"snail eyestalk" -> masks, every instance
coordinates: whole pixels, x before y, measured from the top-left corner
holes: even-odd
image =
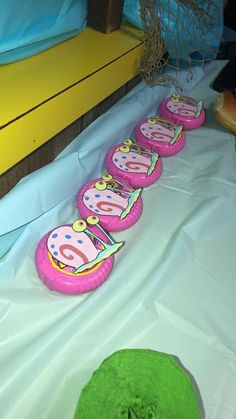
[[[150,118],[146,121],[151,125],[156,125],[157,123],[156,119],[152,118]]]
[[[128,153],[130,151],[130,147],[127,145],[123,145],[118,149],[124,153]]]
[[[127,190],[132,191],[134,190],[134,188],[130,188],[132,187],[126,185],[119,180],[115,179],[114,179],[116,183],[126,188]]]
[[[87,223],[90,225],[97,225],[99,222],[99,218],[96,216],[91,216],[87,217]]]
[[[113,179],[112,175],[111,175],[107,173],[103,175],[102,178],[103,180],[107,181],[111,181]]]
[[[171,99],[172,101],[177,103],[178,102],[180,101],[180,96],[175,94],[173,94]]]
[[[123,144],[129,146],[133,144],[133,141],[131,139],[127,139],[123,141]]]
[[[127,191],[116,188],[114,188],[111,186],[107,186],[107,189],[115,192],[118,192],[130,195],[132,192],[133,191]]]
[[[124,242],[115,242],[102,227],[98,224],[96,226],[102,231],[109,240],[110,243],[107,243],[99,237],[94,233],[86,229],[85,232],[88,236],[93,237],[99,242],[103,245],[104,249],[100,251],[95,259],[91,261],[84,264],[74,271],[75,274],[80,273],[95,266],[97,264],[101,262],[109,257],[118,251],[124,244]]]
[[[102,191],[106,189],[107,187],[107,185],[105,181],[103,180],[99,180],[101,181],[97,181],[95,184],[95,188],[100,191]]]
[[[78,219],[80,220],[77,220],[73,223],[72,228],[75,232],[81,232],[85,231],[85,230],[87,226],[86,222],[84,220]]]

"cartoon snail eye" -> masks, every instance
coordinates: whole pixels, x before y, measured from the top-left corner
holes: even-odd
[[[72,227],[75,232],[82,232],[86,229],[87,225],[85,221],[83,220],[77,220],[73,223]]]
[[[118,149],[121,151],[125,153],[128,153],[130,150],[129,146],[125,145],[123,146],[122,146]]]
[[[175,102],[179,102],[180,100],[180,96],[179,95],[175,95],[175,93],[172,97],[172,101]]]
[[[133,144],[133,141],[131,139],[127,139],[123,141],[123,144],[129,146]]]
[[[151,125],[153,125],[157,124],[157,122],[154,118],[150,118],[146,121]]]
[[[99,223],[99,218],[96,216],[91,216],[87,217],[87,223],[90,225],[95,225]]]
[[[97,181],[95,184],[95,188],[100,191],[105,190],[107,186],[105,181],[100,180],[102,181]]]
[[[104,174],[102,177],[103,180],[107,181],[111,181],[112,180],[112,176],[109,174]]]

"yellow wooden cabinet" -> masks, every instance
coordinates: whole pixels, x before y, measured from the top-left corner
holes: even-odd
[[[143,45],[141,33],[123,25],[119,30],[109,34],[103,34],[88,28],[75,37],[37,55],[16,63],[0,66],[0,73],[0,175],[6,171],[32,152],[116,90],[137,74],[136,61],[142,51]]]

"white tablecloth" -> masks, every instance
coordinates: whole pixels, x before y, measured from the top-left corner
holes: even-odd
[[[236,307],[236,160],[234,138],[216,123],[212,109],[217,94],[208,87],[210,82],[223,63],[213,62],[204,73],[196,67],[192,82],[186,82],[186,72],[182,72],[179,77],[185,93],[204,100],[208,112],[205,126],[187,133],[187,145],[179,155],[163,159],[164,169],[161,179],[143,192],[144,211],[140,221],[129,230],[114,234],[114,238],[126,240],[125,246],[116,256],[114,268],[108,280],[94,292],[80,296],[67,296],[49,291],[38,279],[34,264],[34,252],[39,239],[51,228],[76,219],[75,195],[81,185],[101,172],[105,152],[115,143],[131,135],[134,125],[141,117],[153,115],[158,104],[173,89],[157,87],[150,88],[141,83],[115,106],[95,122],[72,143],[55,162],[25,178],[0,203],[0,310],[0,415],[2,419],[72,419],[80,391],[103,359],[119,348],[148,348],[176,355],[192,374],[200,391],[207,419],[236,419],[236,336],[235,329]]]

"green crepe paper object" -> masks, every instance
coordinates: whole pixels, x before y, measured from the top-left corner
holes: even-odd
[[[144,349],[126,349],[115,352],[111,356],[104,360],[100,367],[95,371],[91,379],[83,389],[76,410],[74,419],[199,419],[201,416],[196,394],[189,376],[185,371],[178,363],[173,356],[162,353]]]

